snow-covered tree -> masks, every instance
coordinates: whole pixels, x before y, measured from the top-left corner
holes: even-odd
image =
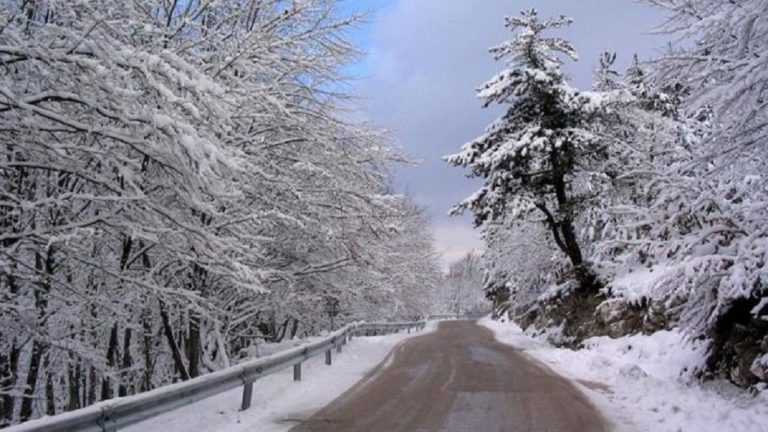
[[[484,287],[487,297],[494,301],[500,312],[509,310],[515,317],[525,313],[531,308],[535,308],[541,296],[553,286],[557,286],[563,276],[562,272],[566,267],[557,248],[548,239],[549,233],[544,224],[538,221],[512,221],[505,223],[492,224],[484,231],[483,236],[486,247],[482,260],[484,271]]]
[[[459,260],[450,265],[445,280],[444,294],[446,298],[447,312],[458,314],[478,312],[482,313],[490,308],[483,289],[483,280],[484,272],[482,262],[482,252],[473,251],[468,253]]]
[[[516,38],[492,50],[500,58],[508,58],[508,68],[479,90],[488,103],[508,104],[511,108],[479,138],[465,145],[463,153],[449,157],[451,163],[472,168],[472,176],[485,178],[485,185],[456,209],[474,211],[477,224],[484,224],[486,276],[485,287],[489,295],[506,298],[524,314],[530,304],[546,315],[537,324],[575,319],[576,339],[606,330],[592,312],[604,296],[622,298],[629,324],[623,331],[652,331],[659,326],[682,325],[691,335],[712,341],[706,373],[725,374],[744,387],[768,379],[767,356],[760,351],[767,333],[768,189],[764,174],[768,171],[768,77],[766,65],[768,48],[768,0],[749,0],[736,2],[671,0],[646,0],[671,14],[663,29],[680,37],[663,57],[643,65],[635,58],[623,77],[614,68],[615,54],[602,54],[592,92],[577,92],[568,86],[560,70],[560,59],[573,54],[566,41],[542,36],[541,31],[568,23],[564,18],[540,22],[533,11],[507,21],[517,30]],[[578,271],[580,261],[604,288],[593,298],[576,296],[567,302],[553,301],[548,291],[562,292],[562,268],[536,241],[538,234],[526,224],[543,221],[556,245]],[[534,270],[529,279],[520,278],[520,268]],[[571,237],[579,249],[570,248],[566,239]],[[610,298],[614,306],[622,301]]]
[[[335,0],[237,0],[168,2],[130,1],[0,1],[0,298],[0,423],[6,424],[81,407],[103,399],[135,393],[225,367],[240,356],[252,342],[312,333],[328,327],[325,301],[353,298],[362,318],[368,317],[370,302],[394,293],[384,279],[367,277],[385,270],[403,278],[387,307],[410,294],[416,280],[425,286],[438,279],[423,219],[390,191],[388,165],[398,157],[382,134],[341,120],[340,111],[347,96],[341,89],[339,68],[356,53],[343,33],[358,18],[340,16]]]
[[[726,372],[738,383],[747,385],[766,371],[750,376],[748,360],[756,353],[756,342],[768,332],[764,320],[767,313],[768,247],[768,184],[764,175],[768,170],[768,72],[768,1],[750,0],[737,2],[664,0],[647,1],[668,11],[670,17],[661,30],[676,34],[681,41],[655,62],[654,79],[680,91],[683,116],[695,138],[694,145],[684,149],[668,172],[654,181],[649,227],[652,231],[646,244],[657,261],[671,262],[674,268],[656,287],[669,298],[684,299],[680,308],[683,323],[696,334],[705,334],[714,339],[710,368],[715,372]]]
[[[535,10],[522,12],[521,17],[508,17],[505,25],[515,32],[515,38],[490,49],[496,60],[506,59],[506,68],[478,89],[478,96],[484,100],[484,106],[498,103],[507,107],[506,113],[488,127],[485,134],[464,145],[462,152],[445,158],[454,165],[471,168],[471,176],[486,179],[483,187],[455,208],[455,212],[472,210],[477,225],[499,221],[507,215],[523,218],[539,212],[559,249],[569,259],[581,287],[588,291],[597,288],[598,282],[582,249],[574,223],[583,209],[593,198],[596,192],[590,188],[590,181],[602,175],[594,171],[605,157],[605,144],[590,130],[590,124],[601,110],[601,100],[588,93],[580,93],[569,85],[562,71],[560,56],[577,59],[576,52],[567,40],[545,36],[546,31],[570,25],[571,20],[564,17],[541,20]]]

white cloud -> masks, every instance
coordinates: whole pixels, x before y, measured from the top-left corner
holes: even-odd
[[[480,237],[479,231],[466,224],[459,222],[435,223],[432,228],[436,249],[441,255],[441,263],[444,270],[446,270],[450,264],[456,262],[467,254],[473,251],[478,251],[483,249],[483,243]]]

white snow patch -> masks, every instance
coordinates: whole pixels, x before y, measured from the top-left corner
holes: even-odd
[[[681,432],[764,432],[768,423],[768,389],[756,396],[723,381],[699,383],[692,376],[692,372],[703,364],[706,347],[704,343],[687,340],[680,331],[663,331],[648,335],[634,335],[613,339],[606,337],[596,337],[585,340],[585,349],[577,351],[555,347],[525,332],[512,322],[501,322],[485,318],[478,322],[493,331],[500,342],[513,346],[549,366],[562,375],[575,381],[614,426],[616,432],[632,431]]]
[[[639,301],[644,298],[656,299],[662,297],[666,292],[662,289],[657,289],[658,284],[666,277],[677,270],[675,267],[664,265],[658,265],[648,268],[641,266],[632,269],[613,279],[608,286],[612,290],[612,294],[619,297],[624,298],[631,302]]]

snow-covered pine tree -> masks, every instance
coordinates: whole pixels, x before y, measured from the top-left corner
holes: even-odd
[[[494,59],[506,59],[506,68],[478,89],[478,96],[484,100],[484,108],[497,103],[507,107],[506,112],[486,129],[486,133],[463,146],[462,152],[445,158],[450,164],[471,168],[471,176],[485,179],[485,183],[478,191],[454,208],[454,214],[469,209],[474,213],[476,225],[499,221],[508,214],[522,219],[535,212],[541,213],[558,249],[568,257],[581,288],[586,291],[597,290],[599,283],[582,250],[574,224],[577,216],[592,197],[592,192],[585,192],[588,188],[574,188],[577,177],[589,178],[593,170],[606,155],[606,148],[597,136],[590,131],[590,123],[601,109],[600,99],[591,94],[582,94],[569,85],[561,69],[560,55],[577,60],[576,51],[566,39],[545,36],[547,31],[569,25],[573,21],[563,16],[542,21],[535,10],[528,10],[519,17],[506,17],[506,26],[515,32],[514,38],[491,49]]]

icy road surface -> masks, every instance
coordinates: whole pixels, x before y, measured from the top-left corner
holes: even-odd
[[[350,432],[507,431],[521,432],[538,431],[556,432],[565,431],[584,432],[609,430],[603,418],[574,385],[549,369],[510,347],[497,342],[489,330],[469,321],[447,321],[440,324],[437,332],[409,339],[397,346],[391,363],[376,372],[292,430],[296,432]]]

